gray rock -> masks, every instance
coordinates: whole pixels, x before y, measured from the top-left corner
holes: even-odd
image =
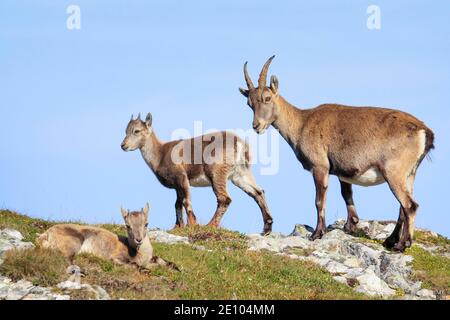
[[[165,243],[169,244],[184,243],[188,245],[189,241],[188,237],[179,236],[171,234],[161,230],[152,230],[148,232],[148,233],[150,240],[157,242]]]
[[[379,259],[381,252],[361,243],[347,241],[342,247],[341,253],[351,256],[356,257],[362,264],[362,265],[366,267],[371,266],[375,266],[375,269],[378,269],[380,261]]]
[[[1,254],[5,252],[14,248],[14,246],[9,240],[0,238],[0,254]]]
[[[62,290],[80,290],[82,287],[80,283],[76,282],[74,282],[67,280],[68,281],[64,281],[57,284],[57,288],[58,288]]]
[[[23,240],[23,236],[22,235],[19,231],[12,229],[3,229],[1,230],[0,231],[0,238],[2,238],[8,240],[22,241]]]
[[[370,234],[369,237],[376,240],[383,240],[390,236],[392,233],[395,227],[395,224],[393,223],[389,223],[379,230],[376,231]]]
[[[343,263],[344,265],[350,268],[359,268],[361,265],[360,261],[357,258],[353,257],[348,257],[350,258],[346,258]]]
[[[2,229],[0,232],[0,264],[2,264],[4,255],[5,252],[14,249],[30,249],[34,247],[33,243],[27,242],[22,241],[23,237],[21,233],[16,230],[10,229]]]
[[[46,288],[37,286],[32,289],[29,294],[24,297],[23,300],[70,300],[70,296],[68,295],[63,295],[54,293],[51,288]]]
[[[330,231],[331,228],[331,230],[336,229],[341,229],[341,231],[344,227],[346,220],[341,218],[341,219],[336,220],[335,222],[327,227]]]
[[[339,282],[345,284],[347,284],[347,278],[346,278],[342,276],[335,276],[332,278]]]
[[[397,289],[401,289],[405,292],[405,296],[421,299],[433,299],[436,295],[431,291],[422,291],[420,282],[411,280],[411,265],[412,257],[402,254],[389,252],[379,243],[372,242],[346,234],[343,230],[345,220],[341,219],[329,226],[328,231],[321,239],[313,241],[307,240],[311,231],[307,226],[298,223],[289,237],[278,233],[265,237],[255,234],[247,236],[250,250],[266,250],[295,259],[313,262],[324,268],[335,276],[335,280],[344,283],[358,283],[353,289],[370,295],[378,295],[384,297],[389,297],[395,294]],[[374,239],[383,239],[390,235],[395,226],[395,222],[381,222],[361,220],[357,227],[368,237]],[[288,250],[292,248],[299,248],[306,249],[299,253],[294,250]]]
[[[346,275],[344,275],[346,278],[351,279],[355,279],[364,274],[365,270],[366,269],[360,268],[351,268]]]
[[[411,268],[409,265],[412,260],[411,256],[404,255],[392,253],[382,252],[380,255],[380,261],[379,268],[377,271],[380,276],[388,283],[394,288],[402,289],[409,294],[413,294],[420,289],[420,282],[414,282],[408,279],[411,273]]]
[[[362,275],[355,278],[359,283],[355,290],[369,295],[390,296],[395,295],[395,290],[391,289],[385,282],[378,277],[372,269],[367,268]]]
[[[110,300],[110,296],[108,294],[104,289],[97,285],[81,284],[77,282],[73,282],[68,280],[57,284],[57,288],[58,288],[62,290],[66,293],[70,294],[71,291],[78,290],[82,290],[93,293],[94,295],[94,299],[97,300]]]
[[[314,231],[315,230],[311,227],[307,225],[301,224],[296,224],[294,228],[294,229],[290,235],[291,236],[299,236],[305,238],[309,238],[309,237]]]
[[[395,227],[395,222],[383,222],[364,220],[360,220],[357,225],[357,229],[371,239],[380,240],[387,238],[391,234]],[[330,229],[336,229],[343,230],[346,221],[344,219],[340,219],[328,227]]]
[[[344,274],[348,272],[348,267],[343,264],[340,263],[333,260],[330,260],[325,266],[325,267],[330,273],[335,274]]]
[[[9,291],[9,286],[8,286],[4,284],[0,284],[0,300],[5,300],[8,295]]]
[[[24,280],[20,280],[17,282],[12,284],[8,289],[9,289],[6,297],[6,300],[20,300],[30,293],[30,292],[34,287],[34,286],[31,282]]]
[[[426,299],[432,299],[432,300],[436,299],[436,296],[433,291],[432,291],[428,289],[422,289],[418,291],[417,291],[416,295],[419,297]]]
[[[289,248],[296,248],[307,249],[311,246],[309,240],[299,237],[290,236],[286,237],[279,234],[271,234],[267,236],[255,235],[250,236],[248,242],[249,250],[257,251],[262,250],[266,250],[274,252],[282,252]]]

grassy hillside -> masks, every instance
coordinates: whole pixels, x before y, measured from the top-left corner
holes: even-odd
[[[267,253],[247,251],[245,236],[236,232],[222,229],[217,230],[204,227],[196,227],[171,231],[176,234],[188,236],[191,242],[207,250],[201,250],[192,245],[180,244],[173,245],[154,243],[155,254],[180,266],[182,271],[178,272],[159,267],[148,272],[142,272],[131,266],[121,266],[87,255],[78,256],[75,263],[83,269],[86,275],[83,281],[101,286],[114,298],[151,299],[365,299],[369,297],[354,291],[349,287],[334,280],[331,274],[314,264]],[[20,251],[11,251],[6,254],[4,265],[0,266],[0,273],[16,280],[24,278],[40,285],[52,286],[68,277],[64,273],[67,264],[57,252],[39,249]],[[450,273],[449,259],[435,257],[417,247],[407,253],[419,258],[414,262],[418,277],[430,287],[448,292]],[[0,228],[10,228],[18,230],[24,235],[26,241],[34,242],[38,234],[43,232],[55,222],[34,219],[9,211],[0,211]],[[123,225],[100,225],[118,234],[125,234]],[[81,299],[90,297],[81,295],[76,297]]]

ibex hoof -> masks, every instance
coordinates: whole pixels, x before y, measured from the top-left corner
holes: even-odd
[[[209,227],[214,228],[218,228],[219,224],[218,226],[218,223],[214,222],[210,222],[206,225]]]
[[[387,249],[392,249],[398,241],[398,238],[390,237],[388,237],[388,239],[387,237],[383,243],[383,246]]]
[[[312,241],[313,241],[317,239],[321,239],[324,234],[325,234],[325,230],[319,229],[320,230],[315,230],[313,234],[311,235],[309,239]]]
[[[263,232],[262,231],[261,235],[265,236],[270,234],[272,231],[272,227],[273,221],[274,220],[270,219],[266,221],[265,220]]]
[[[344,233],[345,231],[348,235],[349,234],[353,235],[357,233],[357,225],[351,222],[347,222],[344,226]]]
[[[404,252],[407,248],[411,247],[412,243],[412,241],[408,240],[404,240],[406,241],[400,241],[394,245],[393,250],[397,252]]]
[[[406,247],[403,243],[399,242],[397,243],[396,243],[392,249],[392,250],[396,252],[403,253],[405,251]]]

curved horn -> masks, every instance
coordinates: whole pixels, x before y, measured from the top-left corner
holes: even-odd
[[[135,120],[132,118],[134,117],[132,113],[130,121],[131,121]]]
[[[138,115],[137,120],[141,120],[141,113],[138,113]]]
[[[274,55],[270,57],[264,65],[261,71],[258,82],[258,86],[261,87],[265,87],[266,85],[267,72],[271,62],[275,56],[276,55]]]
[[[254,86],[252,81],[248,73],[247,68],[247,63],[249,62],[245,62],[244,67],[244,73],[246,84],[247,82],[248,89],[254,89]]]

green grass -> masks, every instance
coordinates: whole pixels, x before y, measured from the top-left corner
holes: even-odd
[[[438,292],[442,296],[446,296],[450,294],[450,259],[437,255],[432,254],[425,250],[415,245],[408,249],[407,248],[406,254],[411,255],[414,259],[412,263],[413,271],[413,278],[422,281],[422,287],[431,289]]]
[[[244,249],[248,248],[245,235],[238,232],[220,228],[214,228],[206,226],[197,226],[199,225],[193,227],[177,228],[170,231],[170,233],[177,235],[189,237],[188,238],[190,242],[200,246],[204,246],[205,248],[213,250],[218,249],[229,250]]]
[[[162,267],[158,267],[150,271],[140,271],[132,266],[122,266],[88,255],[81,255],[76,258],[74,263],[80,266],[86,275],[82,280],[92,285],[98,285],[104,288],[112,298],[139,299],[324,299],[366,299],[367,297],[334,280],[328,272],[312,263],[275,255],[271,253],[247,251],[246,239],[244,235],[233,231],[203,227],[189,228],[172,230],[172,233],[189,237],[191,242],[211,250],[199,250],[192,246],[183,244],[171,245],[154,243],[155,254],[178,265],[183,271],[178,272]],[[5,262],[0,272],[15,279],[25,278],[38,285],[52,285],[67,278],[65,271],[67,264],[58,253],[37,249],[11,252],[5,257]],[[0,228],[11,228],[19,230],[25,236],[25,240],[34,242],[38,234],[43,232],[54,223],[28,217],[9,211],[0,211]],[[125,234],[124,226],[107,224],[101,226],[116,233]],[[74,298],[89,298],[82,295]]]
[[[366,296],[355,292],[350,288],[335,281],[329,273],[313,264],[267,253],[247,251],[239,249],[235,250],[215,250],[211,252],[197,250],[187,245],[180,245],[174,246],[162,244],[154,244],[156,254],[164,254],[164,258],[174,262],[183,268],[182,273],[175,273],[160,267],[156,272],[179,284],[174,290],[181,299],[229,299],[233,298],[242,299],[362,299]]]
[[[439,235],[436,236],[432,234],[432,233],[428,231],[416,230],[414,233],[414,240],[419,243],[426,245],[431,245],[440,246],[446,248],[450,251],[450,240],[443,236]]]
[[[0,229],[9,228],[17,230],[21,232],[24,237],[24,241],[34,242],[38,234],[45,232],[50,227],[56,223],[53,222],[31,218],[17,213],[13,211],[7,210],[0,210]]]

